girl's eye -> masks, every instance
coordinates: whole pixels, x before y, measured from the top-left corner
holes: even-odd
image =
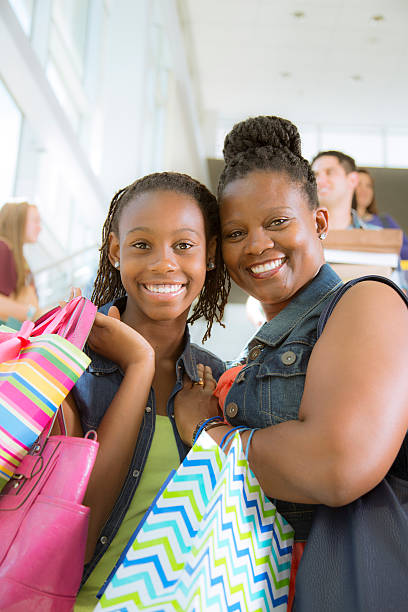
[[[191,243],[187,242],[181,242],[176,245],[176,247],[180,250],[185,250],[189,249],[193,246]]]
[[[143,249],[148,249],[149,247],[147,243],[142,241],[137,241],[139,242],[135,242],[132,246],[138,249],[145,250]]]

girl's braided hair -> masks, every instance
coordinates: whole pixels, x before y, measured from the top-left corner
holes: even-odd
[[[109,258],[109,238],[111,231],[119,237],[119,220],[122,212],[129,203],[143,193],[162,190],[176,192],[187,195],[196,201],[204,216],[207,243],[214,236],[219,236],[219,222],[217,202],[215,197],[203,184],[187,175],[173,172],[160,172],[151,174],[137,180],[130,185],[118,191],[111,202],[107,218],[103,226],[99,265],[91,299],[98,307],[113,300],[126,295],[121,279],[120,272],[111,265]],[[220,241],[218,239],[214,261],[216,268],[207,272],[204,285],[197,299],[187,323],[192,323],[203,316],[207,322],[207,327],[203,342],[210,336],[212,325],[214,321],[221,323],[230,288],[230,282],[222,259]]]
[[[300,136],[296,126],[289,121],[275,116],[257,116],[236,124],[225,138],[223,154],[225,161],[225,166],[220,178],[218,188],[218,196],[220,200],[227,185],[234,180],[245,177],[249,173],[253,171],[285,172],[292,182],[300,186],[307,198],[311,210],[318,206],[316,180],[308,161],[302,157]]]

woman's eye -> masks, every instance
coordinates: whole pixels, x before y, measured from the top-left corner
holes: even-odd
[[[244,233],[240,230],[235,230],[233,231],[228,233],[226,236],[227,239],[233,239],[240,238],[243,234]]]
[[[281,225],[287,221],[287,219],[285,218],[278,218],[280,219],[275,219],[269,223],[269,226],[276,227]]]

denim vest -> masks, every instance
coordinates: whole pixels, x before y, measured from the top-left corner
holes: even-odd
[[[232,426],[242,425],[263,428],[298,418],[298,412],[303,393],[306,373],[310,356],[317,339],[317,324],[321,313],[327,301],[333,293],[343,282],[328,264],[324,264],[311,282],[276,316],[260,328],[248,345],[243,356],[244,367],[237,377],[228,394],[225,403],[225,415]],[[300,540],[306,539],[313,518],[314,506],[306,504],[298,504],[278,501],[276,505],[278,509],[295,529],[295,539]]]
[[[123,379],[123,372],[117,364],[95,352],[86,344],[84,350],[92,360],[88,368],[79,379],[72,391],[79,413],[84,433],[92,429],[97,429],[106,411],[110,405]],[[82,584],[86,581],[93,569],[106,551],[117,532],[137,489],[147,458],[153,437],[155,425],[156,407],[154,391],[151,387],[143,420],[128,473],[121,492],[101,533],[92,560],[85,566]],[[224,363],[212,353],[190,342],[189,331],[186,327],[184,349],[176,364],[176,383],[167,402],[167,413],[171,420],[181,462],[190,449],[182,441],[178,433],[174,418],[174,397],[183,386],[183,376],[185,372],[193,380],[198,380],[197,363],[211,366],[214,378],[218,379],[225,369]],[[115,304],[122,313],[126,303],[126,297],[100,307],[99,311],[106,315],[111,305]]]

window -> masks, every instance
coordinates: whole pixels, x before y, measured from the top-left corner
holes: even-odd
[[[9,93],[2,81],[0,79],[0,130],[2,141],[2,145],[0,149],[0,200],[3,204],[10,196],[14,195],[14,186],[18,153],[19,149],[20,135],[22,120],[22,114]]]

